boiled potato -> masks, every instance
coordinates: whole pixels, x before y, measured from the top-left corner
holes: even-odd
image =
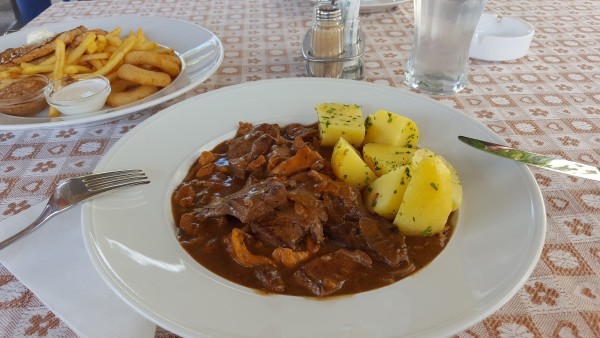
[[[381,176],[403,165],[411,164],[413,154],[416,149],[385,144],[369,143],[363,146],[363,158],[366,164],[374,171],[377,176]]]
[[[411,166],[411,179],[407,187],[397,214],[392,222],[406,235],[418,235],[423,236],[432,235],[441,232],[445,226],[452,209],[452,190],[451,175],[450,171],[439,157],[435,156],[428,156],[423,158],[418,162]]]
[[[413,154],[412,160],[412,164],[415,165],[419,163],[423,158],[429,157],[433,157],[437,156],[437,154],[427,148],[420,148],[422,149],[417,149]]]
[[[393,220],[397,213],[410,179],[410,170],[408,166],[401,166],[379,177],[370,184],[363,190],[363,200],[364,204],[369,211],[377,214],[389,220]]]
[[[360,106],[334,103],[322,103],[315,106],[317,113],[319,130],[321,138],[321,145],[326,146],[334,146],[337,142],[339,138],[343,136],[348,142],[358,148],[362,144],[365,134],[365,128],[364,121]]]
[[[446,166],[450,171],[451,175],[452,193],[451,192],[452,204],[452,211],[456,210],[461,206],[463,193],[462,186],[460,179],[456,170],[447,160],[440,156]]]
[[[416,148],[418,143],[419,133],[417,126],[413,121],[403,116],[383,110],[379,110],[372,114],[367,116],[365,121],[366,133],[364,139],[364,144],[373,143],[387,144],[409,148]]]
[[[377,178],[375,174],[365,163],[362,159],[360,154],[344,137],[340,137],[333,150],[331,162],[336,177],[352,186],[361,189],[365,187]]]
[[[413,163],[418,163],[422,158],[426,157],[430,157],[434,156],[439,157],[450,171],[451,175],[452,191],[452,211],[456,210],[461,206],[462,202],[462,194],[463,196],[462,185],[458,173],[454,167],[444,158],[440,155],[435,153],[428,149],[424,148],[416,151],[413,156]]]

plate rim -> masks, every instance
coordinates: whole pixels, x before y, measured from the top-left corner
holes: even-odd
[[[418,99],[459,114],[488,134],[494,141],[503,142],[500,136],[494,133],[474,118],[459,110],[439,102],[431,98],[398,88],[372,83],[349,80],[301,78],[285,78],[283,79],[274,79],[243,83],[222,88],[185,100],[167,108],[143,122],[139,126],[122,137],[105,155],[98,164],[96,169],[105,169],[109,164],[111,156],[119,150],[127,141],[143,131],[143,125],[154,123],[171,111],[213,95],[224,95],[232,91],[243,90],[248,87],[267,85],[276,85],[286,82],[307,82],[315,81],[337,83],[343,82],[377,87],[382,90],[401,91]],[[547,224],[543,199],[541,192],[533,175],[525,165],[519,164],[514,164],[518,173],[528,180],[529,184],[535,188],[527,191],[536,199],[531,201],[537,212],[538,219],[533,219],[527,224],[539,228],[535,232],[540,234],[536,239],[536,246],[530,258],[532,262],[514,284],[509,292],[504,293],[502,297],[492,306],[487,307],[480,315],[469,319],[461,318],[474,316],[470,313],[463,313],[459,318],[463,322],[446,324],[446,328],[456,332],[465,329],[487,317],[504,305],[508,300],[514,296],[527,280],[535,268],[541,254],[545,240],[545,235]],[[91,236],[86,230],[86,224],[90,223],[94,201],[88,205],[84,205],[82,209],[82,228],[86,250],[91,257],[96,256],[92,261],[95,268],[99,271],[101,276],[113,291],[141,315],[175,333],[184,335],[199,334],[195,331],[191,331],[176,324],[167,321],[162,322],[154,316],[138,308],[134,300],[128,298],[128,295],[114,286],[110,276],[106,275],[107,269],[100,260],[99,253],[95,249]],[[436,327],[416,333],[419,335],[426,334],[439,334]],[[451,331],[443,331],[447,333]]]
[[[158,16],[107,16],[88,18],[80,18],[76,19],[42,24],[35,26],[28,26],[16,32],[4,36],[0,36],[0,43],[4,40],[15,38],[24,40],[29,33],[44,29],[65,29],[64,26],[71,26],[100,24],[112,21],[128,22],[132,22],[141,26],[145,22],[163,22],[167,24],[170,22],[176,22],[205,33],[211,38],[207,42],[214,39],[218,54],[216,59],[202,76],[179,89],[138,105],[128,107],[105,113],[86,116],[85,115],[80,118],[67,116],[64,120],[54,121],[43,118],[37,118],[46,121],[34,122],[16,123],[3,124],[1,120],[5,119],[17,121],[27,119],[26,117],[16,117],[8,115],[0,114],[0,130],[5,130],[39,128],[56,128],[73,125],[86,125],[92,123],[100,123],[112,121],[123,117],[127,115],[151,108],[183,95],[200,85],[216,72],[221,65],[224,58],[224,48],[222,43],[218,36],[213,32],[202,26],[190,21]],[[177,51],[183,58],[184,51]],[[190,51],[195,47],[190,47]]]

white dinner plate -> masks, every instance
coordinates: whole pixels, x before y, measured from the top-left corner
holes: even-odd
[[[96,113],[73,116],[63,116],[56,118],[47,118],[47,109],[32,117],[16,117],[0,113],[0,129],[52,127],[58,127],[66,125],[101,121],[114,118],[156,105],[176,97],[192,89],[203,82],[216,71],[223,59],[223,49],[221,41],[211,32],[202,27],[186,21],[157,17],[134,16],[136,17],[111,17],[75,20],[24,29],[17,32],[0,37],[1,50],[11,47],[17,47],[25,44],[29,34],[42,30],[58,33],[83,25],[90,29],[100,28],[109,31],[122,26],[122,37],[130,31],[135,31],[139,28],[143,29],[147,38],[165,46],[173,48],[179,55],[182,60],[182,70],[179,76],[168,86],[151,96],[122,107],[108,108]]]
[[[393,8],[403,3],[410,2],[410,0],[361,0],[359,12],[362,13],[371,13],[383,11]]]
[[[85,245],[93,263],[104,280],[127,303],[148,319],[177,334],[188,337],[438,337],[449,336],[484,319],[512,297],[524,283],[534,268],[543,247],[546,225],[544,203],[534,177],[525,165],[488,155],[465,145],[456,138],[460,134],[502,143],[500,138],[468,115],[424,96],[400,89],[357,81],[313,78],[297,78],[259,81],[219,89],[185,100],[154,115],[121,138],[98,164],[96,171],[131,168],[140,168],[147,172],[152,183],[98,198],[83,207],[82,220]],[[324,102],[341,102],[361,105],[365,115],[383,109],[405,115],[416,122],[420,130],[420,145],[441,154],[455,166],[462,180],[464,197],[456,229],[447,246],[433,262],[415,274],[387,287],[353,295],[322,300],[284,295],[267,295],[225,280],[206,269],[189,256],[177,240],[169,197],[199,153],[234,135],[239,121],[288,124],[293,122],[316,123],[315,104]]]

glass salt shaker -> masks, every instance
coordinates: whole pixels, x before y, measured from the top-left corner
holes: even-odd
[[[342,71],[342,62],[336,59],[341,57],[344,53],[344,28],[341,19],[341,11],[336,5],[326,4],[316,7],[315,14],[315,21],[311,29],[312,37],[310,54],[318,60],[311,63],[309,68],[310,76],[317,77],[340,78]]]

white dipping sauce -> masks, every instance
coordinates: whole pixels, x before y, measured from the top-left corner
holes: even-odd
[[[52,97],[54,101],[66,101],[77,100],[81,98],[89,97],[102,91],[106,85],[104,81],[100,79],[91,79],[87,80],[79,81],[68,85],[55,92]]]
[[[56,106],[63,114],[68,115],[87,113],[100,110],[104,105],[110,90],[105,81],[101,79],[87,79],[72,83],[58,90],[52,94],[50,103]]]

